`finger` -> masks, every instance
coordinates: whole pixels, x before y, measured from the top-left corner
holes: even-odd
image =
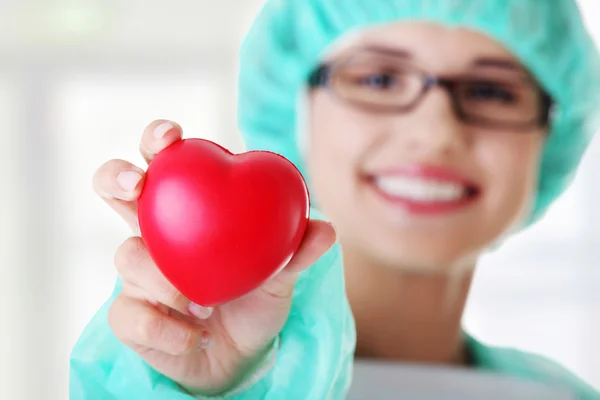
[[[185,320],[191,323],[198,324],[204,322],[204,318],[201,319],[195,316],[185,315],[155,300],[143,289],[133,283],[126,280],[122,280],[122,293],[128,297],[143,301],[149,304],[161,312],[175,318]]]
[[[147,126],[142,135],[142,138],[140,144],[140,152],[148,164],[155,156],[157,154],[165,148],[182,138],[182,129],[180,125],[171,121],[160,119],[161,120],[156,120]]]
[[[93,186],[94,190],[111,208],[117,212],[134,231],[138,232],[137,209],[137,200],[141,192],[143,184],[144,171],[129,162],[121,160],[110,160],[102,165],[95,173],[93,177]]]
[[[202,326],[174,318],[159,311],[147,303],[120,294],[115,300],[111,306],[109,313],[109,324],[115,336],[125,344],[134,348],[139,346],[177,356],[190,353],[210,346],[211,334]]]
[[[131,237],[120,246],[115,255],[115,265],[119,274],[124,280],[129,282],[137,287],[142,289],[148,296],[147,300],[151,302],[158,302],[177,311],[183,315],[195,317],[199,319],[205,319],[211,316],[213,309],[209,307],[202,307],[192,302],[188,299],[169,282],[160,271],[151,258],[143,241],[140,237]]]
[[[154,301],[151,301],[150,297],[147,292],[138,286],[131,282],[123,278],[122,277],[121,292],[128,297],[133,298],[140,300],[144,300],[155,306],[160,304]]]
[[[326,251],[330,249],[335,242],[336,236],[333,226],[329,223],[317,220],[310,220],[302,242],[296,254],[284,269],[264,284],[260,289],[270,297],[281,298],[287,299],[292,296],[295,283],[301,272],[316,262]]]

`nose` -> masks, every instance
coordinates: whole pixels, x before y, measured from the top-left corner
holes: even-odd
[[[396,120],[398,124],[395,130],[398,136],[405,139],[404,147],[412,154],[418,154],[422,156],[448,156],[459,151],[466,145],[467,137],[464,126],[456,113],[451,95],[444,87],[437,85],[432,85],[425,96],[412,112],[404,115],[399,115]]]

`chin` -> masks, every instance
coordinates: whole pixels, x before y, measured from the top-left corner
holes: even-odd
[[[371,252],[372,256],[370,258],[380,264],[393,269],[414,272],[442,274],[473,269],[479,256],[483,251],[484,247],[478,246],[469,247],[461,246],[453,246],[449,241],[441,242],[434,242],[421,240],[418,244],[407,240],[403,242],[396,241],[387,243],[380,241],[377,243],[372,243]]]

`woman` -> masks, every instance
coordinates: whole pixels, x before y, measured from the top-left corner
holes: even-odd
[[[313,218],[300,252],[280,274],[248,296],[212,310],[190,303],[158,273],[139,236],[128,240],[117,252],[116,265],[121,278],[113,296],[87,327],[72,356],[72,398],[160,399],[229,397],[247,399],[342,399],[348,389],[353,355],[407,361],[466,366],[567,387],[579,398],[600,398],[591,387],[549,361],[533,355],[485,346],[462,333],[460,322],[474,269],[481,254],[508,234],[538,220],[555,198],[565,189],[593,133],[599,128],[597,113],[600,103],[600,56],[587,35],[574,1],[504,0],[416,1],[400,0],[281,0],[268,2],[248,35],[241,57],[239,124],[249,149],[273,150],[292,160],[306,176],[313,196]],[[137,232],[135,201],[143,186],[143,170],[124,161],[109,161],[95,175],[95,189]],[[173,122],[155,121],[143,133],[141,150],[147,159],[181,137],[181,128]],[[332,227],[317,218],[332,221],[340,245],[335,246]]]

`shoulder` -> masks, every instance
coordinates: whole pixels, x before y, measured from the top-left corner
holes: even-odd
[[[563,387],[571,391],[577,399],[586,400],[600,400],[600,392],[571,371],[552,360],[543,356],[510,348],[489,346],[471,337],[466,338],[476,364],[477,368],[515,377]]]

